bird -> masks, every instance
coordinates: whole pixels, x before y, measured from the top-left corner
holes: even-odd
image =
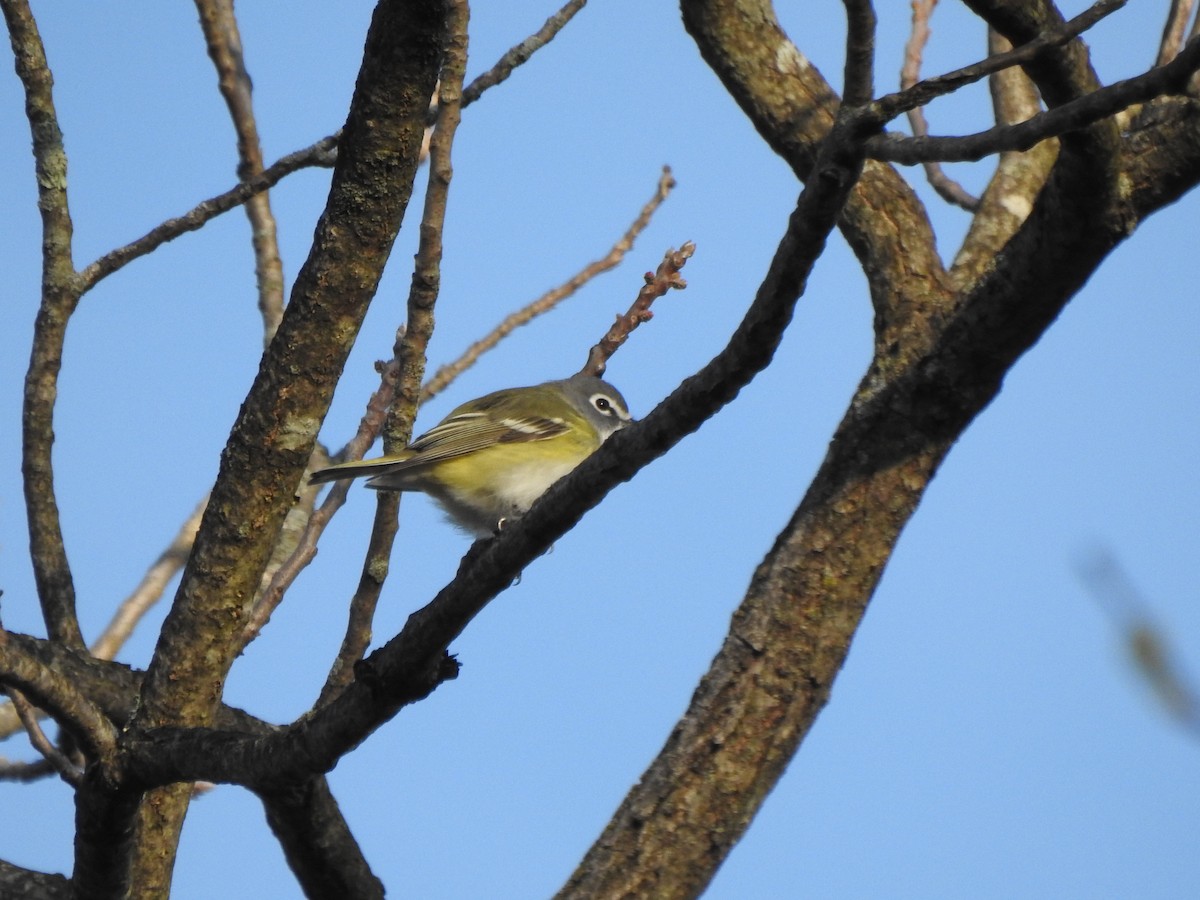
[[[614,433],[634,422],[625,399],[614,386],[593,375],[578,373],[568,378],[531,386],[499,390],[460,405],[438,424],[399,452],[377,458],[343,463],[316,471],[309,477],[312,484],[369,476],[365,486],[378,490],[423,492],[435,499],[454,524],[477,537],[491,537],[508,522],[521,517],[550,486],[581,463]]]

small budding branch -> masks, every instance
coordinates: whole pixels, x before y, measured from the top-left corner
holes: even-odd
[[[598,377],[603,377],[609,359],[639,325],[651,319],[654,315],[650,308],[654,301],[673,289],[684,289],[688,285],[679,272],[696,250],[694,242],[688,240],[677,250],[669,249],[655,272],[645,274],[645,283],[634,302],[626,313],[617,315],[614,323],[600,341],[592,347],[581,373]]]

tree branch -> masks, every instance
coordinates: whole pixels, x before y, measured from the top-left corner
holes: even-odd
[[[349,830],[325,778],[311,778],[277,793],[265,793],[261,795],[268,823],[283,848],[286,858],[306,897],[312,900],[383,900],[384,886],[374,874]]]
[[[630,308],[623,314],[618,314],[614,323],[597,344],[592,347],[580,373],[602,378],[609,360],[637,327],[652,318],[651,304],[671,290],[684,289],[687,285],[679,272],[695,251],[694,242],[687,241],[677,250],[668,250],[654,274],[647,272],[644,278],[645,282]]]
[[[0,896],[16,898],[26,897],[41,900],[69,900],[72,896],[71,885],[67,878],[61,875],[42,873],[16,866],[4,861],[0,861]]]
[[[919,82],[923,52],[932,32],[928,24],[938,0],[913,0],[912,29],[904,50],[904,60],[900,75],[900,86],[902,90],[908,90]],[[972,212],[978,209],[980,202],[956,181],[948,176],[938,162],[928,162],[924,164],[927,181],[944,200]],[[918,106],[906,111],[913,137],[925,137],[928,133],[928,124],[922,108]]]
[[[1184,42],[1184,35],[1187,30],[1188,22],[1192,17],[1195,5],[1195,0],[1171,0],[1170,9],[1165,23],[1161,40],[1155,63],[1156,66],[1164,65],[1177,55]]]
[[[341,136],[340,131],[307,147],[284,156],[257,176],[199,204],[183,215],[165,221],[137,240],[111,251],[87,266],[79,275],[82,292],[89,290],[97,283],[134,260],[152,252],[162,245],[188,232],[198,230],[210,220],[243,204],[251,197],[268,190],[289,174],[307,167],[333,165],[332,156],[338,146]]]
[[[17,688],[9,687],[7,691],[14,708],[24,727],[32,746],[64,781],[73,786],[78,786],[83,771],[50,741],[41,728],[36,711],[25,696]]]
[[[239,30],[233,8],[233,0],[195,0],[209,55],[217,69],[219,89],[227,104],[237,137],[239,182],[244,182],[263,173],[263,160],[252,103],[252,84],[245,66]],[[284,282],[275,221],[266,191],[249,197],[244,206],[251,228],[260,311],[264,328],[264,346],[270,342],[282,317],[284,298]]]
[[[308,460],[334,388],[378,281],[410,196],[428,103],[440,60],[444,22],[441,4],[406,0],[384,0],[377,7],[367,39],[363,64],[339,150],[328,201],[309,257],[297,279],[292,299],[232,431],[196,543],[143,683],[141,705],[130,728],[133,732],[166,724],[209,725],[238,645],[247,602],[252,598]],[[87,847],[90,874],[106,885],[131,879],[140,892],[166,889],[186,795],[178,791],[156,797],[161,827],[152,834],[143,826],[137,858],[146,865],[122,875],[129,848],[106,855],[110,871],[98,871],[104,860]],[[123,796],[109,795],[88,780],[79,793],[95,841],[100,827],[128,834],[121,822],[131,809]]]
[[[89,758],[111,772],[115,770],[117,734],[116,730],[100,709],[75,687],[62,673],[44,665],[38,658],[25,652],[20,644],[12,640],[6,631],[0,630],[0,682],[9,687],[15,687],[52,715],[56,721],[69,731]]]
[[[783,158],[802,181],[808,178],[821,141],[831,126],[840,100],[815,67],[782,32],[769,0],[680,0],[684,23],[704,58],[771,148]],[[932,306],[947,307],[951,302],[941,261],[925,210],[913,191],[892,167],[869,160],[838,225],[864,268],[875,313],[875,346],[884,348],[894,342],[895,332],[918,310]],[[886,218],[876,214],[884,206],[890,211]]]
[[[979,209],[972,218],[968,231],[950,269],[951,282],[960,290],[974,282],[991,263],[995,255],[1019,228],[1033,207],[1034,200],[1042,187],[1057,155],[1057,140],[1047,140],[1026,152],[1006,151],[1001,153],[996,169],[981,197]],[[1020,68],[1009,68],[993,74],[988,81],[997,125],[1012,125],[1029,119],[1040,111],[1040,99],[1034,86]],[[1010,50],[1012,45],[990,28],[987,47],[992,55]]]
[[[867,151],[871,157],[906,164],[914,164],[930,160],[949,161],[970,161],[1000,152],[1028,150],[1042,140],[1067,134],[1097,123],[1128,107],[1166,95],[1182,95],[1186,93],[1188,81],[1200,66],[1200,40],[1192,40],[1177,57],[1165,66],[1094,91],[1014,125],[999,126],[970,136],[910,138],[892,134],[877,135],[868,142]]]
[[[33,348],[24,386],[22,425],[22,473],[30,542],[30,555],[47,634],[71,646],[81,648],[84,644],[76,613],[74,584],[64,543],[54,484],[52,457],[54,411],[66,329],[82,293],[71,258],[73,231],[67,196],[67,160],[52,94],[52,79],[37,26],[26,0],[0,0],[2,10],[10,35],[18,75],[25,93],[26,111],[32,136],[39,209],[42,221],[42,296],[34,327]]]
[[[798,203],[766,277],[747,314],[723,351],[638,423],[612,436],[604,446],[548,491],[519,522],[495,538],[476,543],[466,555],[454,580],[427,606],[413,613],[400,633],[356,667],[356,680],[331,702],[276,735],[251,739],[197,730],[162,729],[127,744],[130,777],[152,784],[192,777],[248,784],[261,792],[333,766],[340,756],[407,704],[423,697],[458,670],[446,649],[467,623],[521,571],[613,488],[700,426],[770,362],[815,259],[819,256],[858,173],[861,159],[846,131],[858,134],[858,122],[833,133]]]
[[[847,29],[844,77],[843,103],[852,106],[864,105],[874,98],[874,68],[876,16],[869,0],[843,0],[847,15]]]
[[[586,0],[569,0],[562,8],[548,19],[539,30],[505,53],[490,69],[474,79],[462,92],[462,106],[467,106],[479,99],[483,92],[505,81],[516,68],[524,64],[538,50],[547,45],[586,4]]]

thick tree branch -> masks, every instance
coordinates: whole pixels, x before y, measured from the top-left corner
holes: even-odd
[[[70,900],[72,894],[70,882],[62,875],[43,873],[19,867],[0,860],[0,896],[12,898],[36,898],[36,900]]]
[[[288,862],[308,900],[381,900],[384,895],[383,884],[374,874],[349,830],[325,778],[310,778],[277,792],[261,794],[268,823],[283,849]]]
[[[29,653],[5,631],[0,630],[0,683],[19,690],[52,716],[61,725],[68,730],[89,759],[99,764],[110,772],[115,771],[117,731],[99,708],[86,697],[62,672],[45,665],[34,655]]]
[[[131,730],[170,724],[210,725],[237,647],[244,617],[309,457],[335,385],[379,279],[407,204],[443,43],[444,16],[442,3],[384,0],[377,7],[367,39],[363,65],[342,138],[326,210],[317,229],[313,249],[296,282],[293,297],[232,432],[195,546],[143,683],[142,702]],[[121,884],[128,876],[143,894],[166,889],[185,798],[177,790],[169,799],[155,798],[161,828],[141,830],[137,859],[147,864],[127,876],[121,873],[129,848],[107,856],[110,873],[94,870],[103,857],[88,850],[89,873],[103,884]],[[104,797],[90,780],[81,790],[80,817],[127,835],[120,820],[131,809],[123,796]]]
[[[798,178],[807,180],[820,142],[830,128],[840,100],[813,65],[782,32],[769,0],[680,0],[684,23],[704,58],[771,148],[789,163]],[[886,346],[894,340],[893,332],[918,310],[950,303],[945,274],[924,208],[912,190],[892,167],[869,160],[838,225],[863,266],[876,315],[875,345]],[[884,218],[877,214],[881,207],[890,210]]]

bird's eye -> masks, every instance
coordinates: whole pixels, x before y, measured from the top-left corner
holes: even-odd
[[[608,415],[612,412],[612,405],[608,398],[601,396],[599,396],[593,399],[593,403],[597,410]]]

